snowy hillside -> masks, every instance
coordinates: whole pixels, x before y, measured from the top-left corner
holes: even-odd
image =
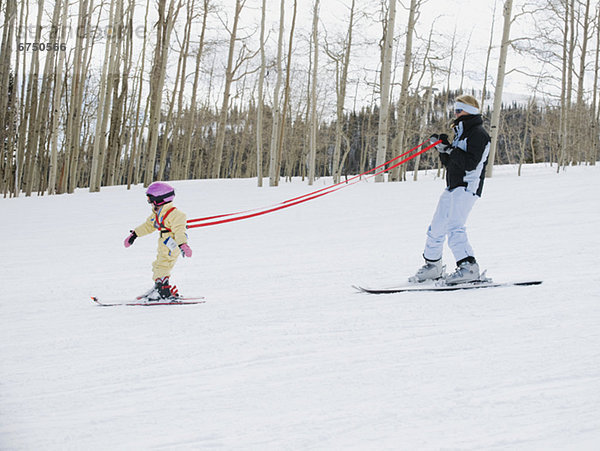
[[[149,288],[157,237],[142,237],[128,250],[121,245],[128,232],[150,214],[142,186],[104,188],[101,193],[0,200],[2,240],[0,307],[0,450],[250,449],[255,450],[310,449],[421,449],[598,449],[600,442],[600,166],[568,168],[559,174],[551,166],[526,166],[519,178],[514,167],[496,168],[469,220],[469,235],[480,264],[495,281],[544,279],[541,286],[440,293],[410,293],[376,296],[355,293],[351,284],[388,285],[405,281],[420,265],[425,232],[444,184],[430,172],[415,182],[379,184],[365,182],[298,206],[249,220],[188,231],[194,258],[179,261],[172,278],[184,295],[206,295],[206,304],[189,306],[101,308],[90,302],[90,294],[106,299],[133,297]],[[255,180],[175,182],[177,206],[192,218],[265,206],[326,186],[328,179],[311,188],[299,181],[276,188],[255,188]],[[445,260],[451,270],[453,263],[448,250]]]

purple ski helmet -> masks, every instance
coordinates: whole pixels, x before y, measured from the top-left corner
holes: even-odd
[[[146,194],[148,198],[148,202],[156,206],[160,206],[165,204],[174,200],[175,194],[174,188],[168,184],[163,182],[154,182],[147,187]]]

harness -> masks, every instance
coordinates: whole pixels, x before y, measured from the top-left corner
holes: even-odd
[[[161,221],[157,212],[156,211],[154,212],[155,218],[155,226],[159,231],[162,237],[164,233],[168,233],[172,232],[171,229],[165,226],[164,222],[170,213],[176,209],[176,207],[171,207],[162,217],[162,221]]]

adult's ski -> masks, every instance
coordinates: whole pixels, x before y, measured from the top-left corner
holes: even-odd
[[[416,284],[383,288],[373,288],[353,285],[359,292],[371,294],[389,294],[407,292],[428,292],[451,291],[488,288],[503,287],[525,286],[540,285],[544,281],[538,280],[512,282],[493,282],[488,280],[451,285],[440,285],[430,284],[426,285]]]
[[[108,301],[106,302],[102,301],[97,297],[92,296],[91,298],[93,302],[100,306],[106,307],[115,306],[154,306],[177,305],[189,305],[205,303],[204,297],[182,297],[176,300],[172,301],[148,302],[144,302],[140,300],[122,301]]]

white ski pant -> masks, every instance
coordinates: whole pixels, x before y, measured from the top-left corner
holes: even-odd
[[[447,235],[448,238],[448,244],[457,262],[469,256],[474,256],[473,251],[467,237],[465,224],[468,216],[477,198],[477,196],[469,192],[463,187],[457,187],[451,191],[446,188],[440,198],[432,220],[427,232],[427,238],[424,253],[424,257],[429,260],[439,260],[442,256],[444,242]]]

